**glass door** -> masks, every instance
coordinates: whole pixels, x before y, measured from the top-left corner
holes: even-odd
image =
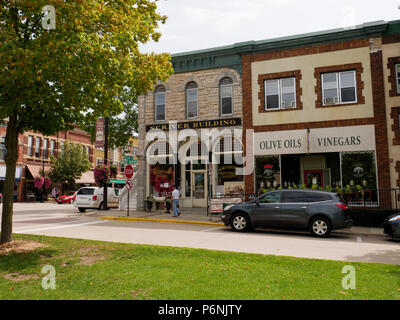
[[[207,178],[205,172],[194,172],[193,175],[193,193],[192,197],[193,201],[193,206],[202,208],[206,207],[207,203]]]

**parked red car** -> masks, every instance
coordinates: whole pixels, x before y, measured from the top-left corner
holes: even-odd
[[[70,191],[65,195],[59,196],[56,200],[58,204],[67,203],[72,204],[74,203],[77,191]]]

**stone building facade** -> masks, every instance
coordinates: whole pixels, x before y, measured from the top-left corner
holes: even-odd
[[[244,166],[248,172],[242,175],[244,197],[256,196],[272,188],[314,187],[336,190],[345,188],[348,192],[363,190],[363,202],[373,207],[397,205],[398,199],[390,192],[386,194],[383,189],[400,188],[400,21],[380,22],[362,24],[352,28],[331,30],[307,34],[260,41],[250,41],[213,49],[174,55],[173,62],[175,73],[165,84],[159,83],[154,90],[139,98],[139,153],[143,160],[140,167],[139,204],[147,197],[153,195],[155,180],[151,178],[151,169],[147,153],[152,144],[161,140],[155,135],[153,139],[146,139],[151,128],[167,133],[176,127],[178,131],[187,128],[193,128],[197,121],[204,120],[203,127],[211,126],[212,120],[225,119],[221,114],[221,84],[225,78],[231,79],[234,88],[233,99],[234,113],[230,118],[238,117],[243,131],[240,139],[242,146],[230,149],[244,156]],[[209,154],[205,172],[211,182],[207,192],[209,196],[224,195],[231,181],[226,182],[223,189],[217,176],[226,169],[213,165],[215,158]],[[196,181],[191,180],[191,191],[187,193],[186,170],[182,164],[179,169],[173,167],[171,171],[183,194],[191,195],[191,201],[184,197],[184,206],[197,206],[193,201]],[[190,102],[192,87],[197,90],[198,108],[195,117],[191,117]],[[354,206],[360,200],[354,195]],[[176,121],[176,125],[168,125],[168,121]],[[188,144],[184,140],[177,149]],[[214,144],[209,152],[216,153]],[[163,101],[166,107],[164,118]]]

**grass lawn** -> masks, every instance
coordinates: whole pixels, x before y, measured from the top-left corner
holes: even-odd
[[[171,299],[175,300],[232,299],[371,299],[389,299],[400,300],[400,267],[392,265],[360,263],[353,263],[236,253],[180,248],[125,244],[24,235],[15,235],[16,239],[34,240],[46,245],[33,251],[22,253],[11,252],[6,255],[0,255],[0,299]],[[350,264],[356,268],[356,290],[346,290],[342,289],[342,267]],[[56,290],[44,290],[41,285],[44,276],[41,272],[44,265],[54,265],[56,272]]]

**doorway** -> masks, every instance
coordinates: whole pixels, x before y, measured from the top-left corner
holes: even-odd
[[[196,171],[192,173],[192,178],[193,192],[192,196],[193,206],[195,208],[205,208],[207,205],[207,198],[208,194],[207,185],[207,176],[206,171]]]

